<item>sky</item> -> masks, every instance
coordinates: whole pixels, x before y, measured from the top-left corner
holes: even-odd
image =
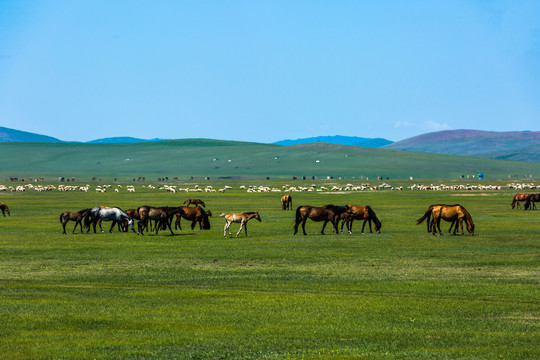
[[[182,0],[1,0],[0,5],[0,126],[51,136],[67,141],[87,141],[109,137],[126,136],[147,139],[204,138],[268,143],[286,139],[333,135],[380,137],[395,141],[434,131],[457,129],[500,131],[540,131],[540,0],[375,1],[261,0],[236,1]]]

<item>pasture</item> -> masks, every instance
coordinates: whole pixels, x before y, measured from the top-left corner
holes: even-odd
[[[1,303],[0,358],[19,359],[308,359],[313,358],[350,359],[536,359],[540,357],[540,211],[512,210],[510,204],[516,190],[482,191],[420,191],[310,192],[292,193],[294,210],[299,205],[347,204],[370,205],[382,222],[381,234],[360,233],[361,222],[355,220],[352,234],[333,234],[329,225],[321,236],[322,223],[306,222],[307,235],[293,235],[294,211],[282,211],[280,199],[284,192],[250,193],[239,189],[240,182],[230,181],[231,189],[221,193],[172,193],[136,186],[136,192],[105,192],[0,192],[0,201],[10,205],[11,217],[0,217],[0,297]],[[125,209],[146,205],[179,206],[187,197],[199,197],[213,213],[210,230],[191,230],[187,221],[182,221],[183,230],[138,236],[133,233],[71,233],[74,223],[66,225],[67,235],[63,235],[59,215],[66,210],[75,211],[97,205],[118,206]],[[471,214],[476,225],[475,236],[428,235],[425,224],[414,225],[431,203],[463,204]],[[219,212],[259,211],[262,221],[249,222],[249,237],[234,237],[239,224],[232,224],[233,238],[223,238],[224,221]],[[333,183],[320,181],[317,185],[331,187]],[[449,223],[442,223],[443,232],[448,231]],[[268,182],[279,188],[284,182]]]

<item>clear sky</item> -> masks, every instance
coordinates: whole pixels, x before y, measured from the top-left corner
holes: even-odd
[[[248,0],[244,1],[166,0],[1,0],[0,5],[0,126],[52,136],[67,141],[87,141],[104,137],[127,136],[149,139],[205,138],[262,142],[326,135],[381,137],[395,141],[428,132],[449,129],[471,129],[501,131],[540,130],[540,0],[386,1]]]

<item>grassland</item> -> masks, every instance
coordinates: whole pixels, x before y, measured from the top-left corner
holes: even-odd
[[[13,359],[308,359],[313,358],[350,359],[539,359],[540,291],[539,213],[509,209],[513,191],[426,192],[398,191],[329,193],[313,192],[293,193],[295,207],[301,204],[353,203],[371,205],[383,223],[382,234],[360,234],[360,223],[355,223],[352,235],[319,234],[321,223],[307,222],[308,236],[292,235],[293,212],[280,210],[279,193],[247,193],[238,189],[239,182],[230,181],[233,191],[199,194],[212,212],[259,210],[264,221],[249,223],[249,237],[223,238],[223,218],[213,217],[211,231],[190,230],[186,223],[176,236],[124,233],[62,235],[58,215],[65,210],[73,211],[99,204],[129,208],[141,205],[179,205],[186,197],[185,193],[174,194],[137,187],[136,192],[70,193],[50,192],[0,193],[0,201],[10,205],[12,217],[0,218],[0,358]],[[461,203],[470,211],[476,224],[476,236],[430,236],[423,225],[414,225],[430,203]],[[264,183],[278,187],[285,182],[272,181]],[[333,185],[319,180],[316,185]],[[220,187],[224,182],[209,182]]]
[[[129,144],[34,143],[0,143],[0,152],[5,155],[0,159],[0,180],[14,176],[20,178],[34,177],[52,180],[61,177],[73,177],[81,181],[89,181],[94,177],[110,181],[116,178],[125,181],[140,177],[155,181],[160,178],[187,180],[192,177],[196,179],[239,178],[262,179],[289,179],[293,177],[320,178],[374,179],[378,177],[397,179],[457,179],[462,175],[476,176],[483,172],[487,179],[504,179],[511,175],[540,177],[540,163],[499,160],[492,159],[367,148],[320,143],[286,146],[252,143],[193,139]]]

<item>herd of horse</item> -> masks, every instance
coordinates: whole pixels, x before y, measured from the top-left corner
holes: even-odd
[[[168,230],[174,235],[171,225],[175,217],[175,229],[182,230],[181,223],[182,218],[191,222],[192,231],[198,223],[201,230],[210,230],[209,218],[214,216],[211,211],[202,209],[206,205],[202,200],[189,198],[184,201],[185,206],[171,207],[160,207],[144,206],[124,211],[117,207],[98,206],[81,210],[77,212],[67,211],[59,215],[63,230],[66,235],[66,226],[69,221],[74,221],[73,235],[79,225],[82,234],[86,228],[87,234],[92,228],[95,234],[97,225],[103,233],[101,225],[102,221],[112,221],[109,232],[118,226],[119,231],[126,232],[130,229],[135,233],[143,235],[145,231],[154,231],[157,236],[160,230]],[[324,234],[325,227],[330,221],[336,234],[342,232],[345,226],[351,235],[353,220],[363,220],[362,234],[367,223],[372,234],[372,221],[376,233],[380,233],[382,224],[371,207],[348,204],[343,206],[327,205],[318,207],[306,205],[297,207],[295,216],[294,235],[298,234],[298,226],[302,226],[303,235],[307,235],[305,226],[308,219],[317,222],[324,222],[320,234]],[[464,232],[464,223],[469,234],[474,235],[475,225],[469,212],[461,205],[434,204],[429,206],[423,216],[417,220],[415,224],[420,224],[427,220],[427,229],[428,233],[443,235],[439,224],[444,220],[451,223],[449,231],[456,235],[460,227],[462,236]],[[225,219],[224,236],[232,236],[230,229],[231,224],[236,223],[241,224],[236,236],[237,238],[243,229],[247,238],[247,222],[252,219],[262,221],[258,212],[244,212],[240,213],[219,213]],[[520,202],[525,202],[524,209],[536,209],[535,203],[540,201],[540,194],[525,194],[519,193],[514,196],[511,204],[512,208],[520,208]],[[292,195],[285,195],[281,197],[282,210],[292,210]],[[4,217],[11,214],[6,204],[0,202],[0,209]],[[134,220],[138,220],[136,231]],[[338,228],[341,221],[341,229]]]

